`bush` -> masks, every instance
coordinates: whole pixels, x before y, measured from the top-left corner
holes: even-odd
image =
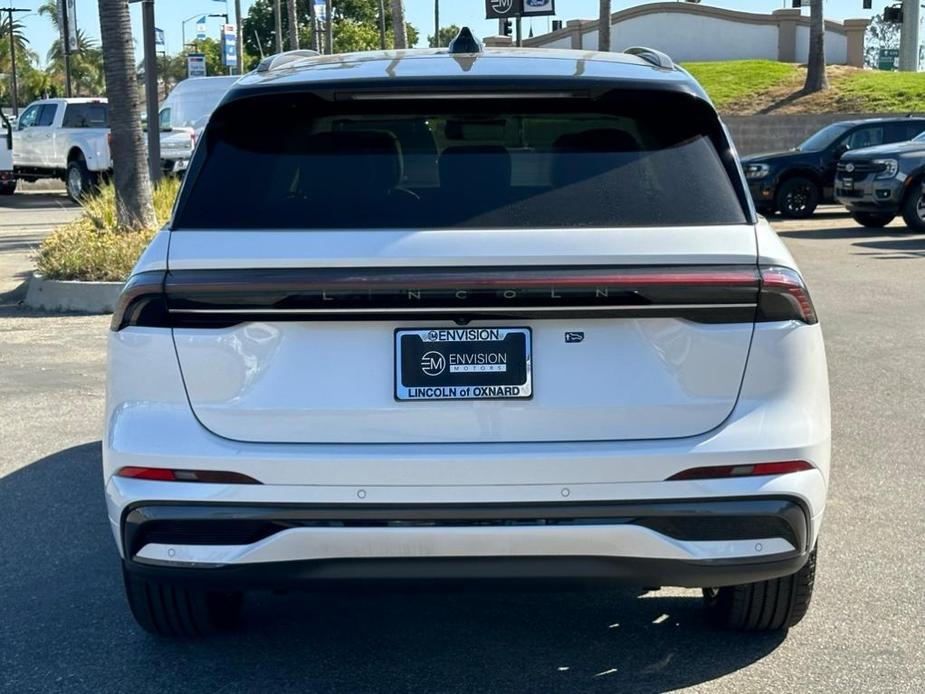
[[[155,188],[153,198],[157,223],[155,228],[138,231],[123,231],[116,227],[115,191],[111,183],[104,184],[96,194],[84,200],[82,213],[77,219],[56,229],[41,243],[36,258],[37,272],[48,279],[95,281],[124,281],[155,233],[168,219],[179,187],[178,179],[164,178]]]

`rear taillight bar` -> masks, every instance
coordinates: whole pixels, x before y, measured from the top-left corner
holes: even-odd
[[[771,462],[765,463],[700,467],[687,469],[668,477],[666,481],[697,480],[745,477],[779,475],[809,470],[813,467],[810,463],[800,460],[791,461]]]
[[[151,481],[192,482],[220,484],[262,484],[257,480],[244,474],[228,471],[197,470],[127,466],[119,469],[114,475],[118,477]]]
[[[796,320],[808,324],[816,324],[818,321],[810,295],[799,273],[789,268],[773,266],[764,266],[760,268],[761,286],[756,320],[762,322]]]
[[[112,320],[112,329],[117,331],[129,326],[164,327],[224,327],[250,321],[371,320],[452,320],[462,324],[478,319],[621,318],[677,318],[702,323],[737,323],[792,320],[816,323],[811,301],[798,273],[788,268],[721,265],[717,266],[623,266],[407,268],[331,268],[216,270],[138,273],[127,282]]]

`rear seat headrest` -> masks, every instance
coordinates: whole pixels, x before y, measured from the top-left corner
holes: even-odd
[[[500,145],[473,145],[471,146],[452,146],[445,149],[441,154],[438,162],[441,187],[456,190],[463,190],[471,186],[477,186],[481,188],[506,189],[511,185],[511,158],[507,149]],[[472,155],[491,155],[491,159],[487,160],[482,156],[470,156]]]
[[[307,154],[329,158],[324,167],[319,170],[319,182],[323,185],[326,180],[330,185],[324,187],[362,186],[387,192],[400,184],[403,172],[401,148],[395,136],[387,131],[347,131],[318,133],[310,136],[307,145]],[[364,156],[362,163],[358,165],[355,156]]]

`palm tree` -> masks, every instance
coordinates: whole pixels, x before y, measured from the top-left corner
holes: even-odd
[[[394,41],[394,49],[407,49],[407,40],[404,13],[403,0],[390,0]]]
[[[140,117],[140,100],[135,74],[133,36],[127,0],[98,0],[101,33],[111,132],[111,152],[113,163],[113,175],[116,198],[117,224],[124,229],[138,229],[155,226],[155,219]]]
[[[611,24],[610,20],[611,14],[611,4],[610,0],[600,0],[599,9],[598,51],[611,51]]]
[[[810,9],[810,38],[806,80],[803,92],[810,93],[828,89],[829,85],[826,74],[825,48],[824,44],[825,32],[822,0],[811,0]]]
[[[296,0],[287,0],[288,23],[289,39],[289,50],[295,50],[299,49],[298,21],[296,4]]]

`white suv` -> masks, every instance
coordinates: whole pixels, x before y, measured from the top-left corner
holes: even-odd
[[[580,578],[703,588],[709,612],[723,625],[752,630],[785,629],[801,619],[809,603],[830,468],[829,394],[822,336],[807,289],[789,253],[765,221],[756,217],[732,144],[700,85],[662,54],[641,48],[624,53],[477,49],[462,53],[446,49],[330,56],[266,63],[235,85],[212,116],[193,158],[171,221],[155,238],[126,285],[110,331],[104,472],[110,522],[121,554],[130,606],[141,627],[161,634],[195,634],[233,622],[245,589],[411,577]]]

